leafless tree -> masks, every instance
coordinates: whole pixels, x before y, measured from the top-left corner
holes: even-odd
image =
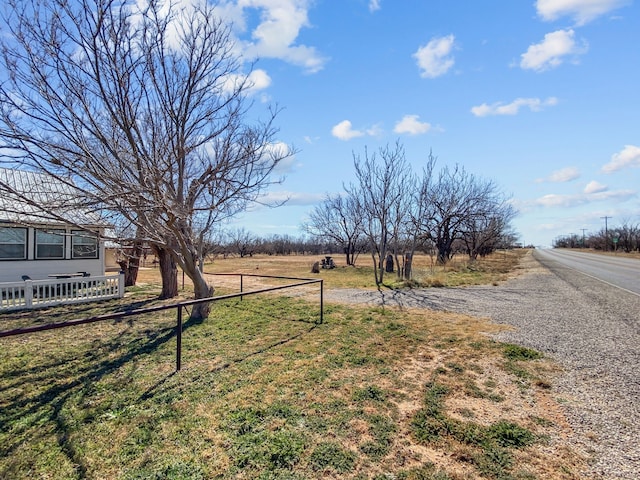
[[[613,238],[617,238],[617,242],[614,246],[614,249],[618,250],[622,250],[627,253],[631,252],[635,250],[640,250],[640,245],[638,241],[640,237],[640,224],[633,224],[631,220],[627,219],[623,219],[622,224],[618,227],[613,229]]]
[[[328,238],[337,244],[345,253],[347,265],[354,266],[358,255],[362,250],[363,218],[358,208],[358,201],[350,195],[327,195],[324,201],[315,207],[309,215],[309,220],[301,226],[307,233],[320,238]]]
[[[228,250],[238,254],[242,258],[253,255],[257,242],[257,238],[252,233],[241,227],[227,232],[228,244]]]
[[[512,212],[505,203],[499,200],[502,196],[497,185],[492,181],[481,179],[467,172],[463,167],[457,165],[451,169],[447,165],[440,170],[438,177],[429,190],[424,200],[427,204],[422,223],[423,232],[427,238],[434,242],[437,252],[438,263],[445,263],[453,256],[455,242],[462,240],[466,234],[476,229],[486,230],[491,226],[505,228],[506,222],[496,222],[500,215],[500,208],[504,211],[505,220],[510,219]],[[478,242],[480,238],[476,238],[474,242]]]
[[[433,172],[438,158],[430,151],[420,177],[414,177],[415,184],[405,193],[410,196],[408,216],[405,220],[405,233],[407,245],[406,251],[403,258],[402,275],[406,281],[412,279],[412,263],[415,252],[418,247],[424,247],[426,238],[423,231],[423,222],[427,214],[429,205],[429,199],[432,189]]]
[[[500,193],[495,191],[493,195],[490,194],[486,195],[481,204],[476,204],[474,211],[464,223],[464,229],[462,233],[462,239],[469,257],[474,260],[479,256],[483,257],[493,252],[503,243],[503,239],[510,233],[510,223],[515,216],[516,212],[512,205],[498,194]]]
[[[273,177],[273,168],[292,151],[287,147],[276,147],[274,121],[277,111],[269,110],[264,121],[250,121],[247,91],[251,86],[230,37],[229,27],[218,17],[207,1],[180,10],[170,2],[151,0],[144,2],[97,0],[8,0],[2,28],[1,60],[7,73],[0,89],[0,133],[5,151],[13,152],[13,162],[48,173],[76,188],[84,206],[92,205],[129,222],[167,261],[162,263],[163,281],[176,286],[169,294],[177,295],[176,264],[192,279],[196,298],[208,298],[213,292],[199,269],[208,232],[218,222],[244,209],[268,185],[279,180]],[[209,314],[208,304],[194,309],[191,316],[203,318]]]
[[[410,196],[406,191],[411,182],[411,170],[406,160],[404,149],[398,141],[394,146],[387,146],[379,149],[378,154],[374,153],[370,155],[365,149],[364,159],[354,153],[354,163],[357,182],[346,187],[347,193],[358,201],[358,208],[363,220],[363,231],[368,240],[373,263],[376,285],[382,285],[384,276],[386,258],[392,251],[393,243],[398,237],[398,230],[408,209],[407,201]]]

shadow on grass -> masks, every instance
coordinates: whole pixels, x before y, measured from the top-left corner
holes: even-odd
[[[35,444],[55,438],[60,450],[75,467],[76,474],[81,478],[86,478],[87,468],[82,452],[78,452],[73,440],[73,434],[78,428],[78,420],[64,410],[77,408],[90,401],[95,383],[117,371],[136,358],[155,352],[170,341],[175,341],[176,327],[148,328],[141,331],[133,331],[134,319],[126,318],[111,323],[127,325],[118,334],[110,338],[95,340],[81,349],[71,348],[49,354],[45,353],[30,365],[16,368],[5,372],[0,380],[0,393],[5,393],[0,400],[0,437],[4,438],[0,445],[0,457],[8,458],[24,445]],[[223,370],[308,334],[316,328],[315,324],[309,329],[289,336],[222,364],[216,370]],[[151,399],[161,390],[164,394],[170,379],[176,375],[175,371],[160,379],[139,397],[139,402]],[[183,325],[183,333],[202,324],[205,320],[189,318]],[[136,302],[129,310],[143,307],[146,302]],[[130,381],[126,374],[118,382],[123,384]],[[72,327],[61,331],[76,330]],[[180,385],[168,387],[178,389]],[[0,469],[1,477],[4,469]]]

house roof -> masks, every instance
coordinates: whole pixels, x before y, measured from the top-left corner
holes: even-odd
[[[106,224],[96,212],[79,206],[81,200],[75,187],[47,174],[15,169],[0,168],[0,223],[39,224],[62,224],[66,223],[87,226],[102,226]]]

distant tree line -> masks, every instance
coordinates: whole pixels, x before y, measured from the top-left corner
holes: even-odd
[[[477,177],[460,166],[445,166],[436,172],[436,158],[431,152],[421,172],[415,173],[406,159],[403,146],[398,142],[370,154],[366,149],[363,157],[354,153],[355,182],[344,186],[344,193],[329,196],[313,210],[302,228],[313,237],[331,239],[345,255],[347,265],[353,265],[358,254],[366,251],[372,257],[377,285],[383,283],[384,273],[393,270],[406,279],[411,279],[411,262],[415,251],[434,252],[439,263],[444,264],[457,253],[464,252],[472,259],[489,254],[497,249],[514,245],[515,237],[510,224],[516,213],[508,199],[494,182]]]
[[[304,236],[293,236],[285,234],[278,234],[267,236],[259,236],[242,227],[234,229],[228,229],[219,233],[215,238],[209,240],[206,245],[206,255],[209,259],[234,257],[247,258],[256,255],[324,255],[339,252],[340,246],[328,239]]]
[[[553,243],[554,248],[585,248],[604,251],[622,251],[628,253],[635,251],[640,252],[640,223],[635,223],[625,220],[621,225],[607,228],[591,234],[574,234],[574,233],[556,238]]]

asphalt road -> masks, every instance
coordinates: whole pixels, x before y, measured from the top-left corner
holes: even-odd
[[[536,259],[545,262],[556,262],[556,268],[561,267],[573,270],[626,291],[640,295],[640,260],[618,256],[603,255],[558,249],[552,250],[540,250],[536,252]]]

